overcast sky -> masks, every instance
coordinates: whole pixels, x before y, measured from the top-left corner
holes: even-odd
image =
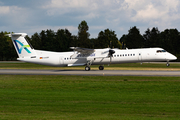
[[[51,29],[55,31],[55,32],[59,29],[63,29],[67,28],[73,35],[77,35],[78,31],[78,26],[84,19],[88,24],[89,28],[90,38],[96,38],[99,32],[104,30],[108,28],[116,33],[119,39],[123,34],[128,34],[128,30],[135,25],[143,35],[147,28],[158,27],[159,30],[162,31],[166,29],[175,28],[180,31],[180,0],[0,0],[0,31],[15,32],[22,32],[32,35],[36,32],[40,33],[43,30]]]

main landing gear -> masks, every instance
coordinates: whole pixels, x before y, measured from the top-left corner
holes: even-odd
[[[104,70],[104,66],[99,66],[99,70]]]
[[[85,71],[90,71],[91,67],[90,69],[90,66],[86,66],[85,69]]]
[[[86,66],[85,69],[85,71],[90,71],[91,70],[90,66]],[[99,70],[104,70],[104,66],[99,66]]]
[[[92,69],[90,67],[92,63],[92,61],[87,61],[86,68],[85,66],[85,71],[90,71]],[[104,66],[100,65],[99,68],[99,70],[104,70]]]

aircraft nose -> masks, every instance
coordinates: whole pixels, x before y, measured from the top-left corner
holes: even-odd
[[[171,59],[176,60],[177,58],[177,57],[173,55],[173,58]]]
[[[177,58],[177,57],[171,54],[170,53],[167,57],[168,60],[176,60]]]

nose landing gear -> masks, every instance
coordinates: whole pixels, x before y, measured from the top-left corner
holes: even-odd
[[[167,61],[166,66],[169,67],[170,66],[169,61]]]

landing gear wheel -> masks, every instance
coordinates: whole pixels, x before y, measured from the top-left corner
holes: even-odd
[[[90,71],[90,67],[88,66],[86,66],[85,69],[85,71]]]
[[[168,60],[166,66],[169,67],[170,65]]]
[[[165,65],[168,67],[171,65],[168,63]]]
[[[104,70],[104,66],[99,66],[99,70]]]

